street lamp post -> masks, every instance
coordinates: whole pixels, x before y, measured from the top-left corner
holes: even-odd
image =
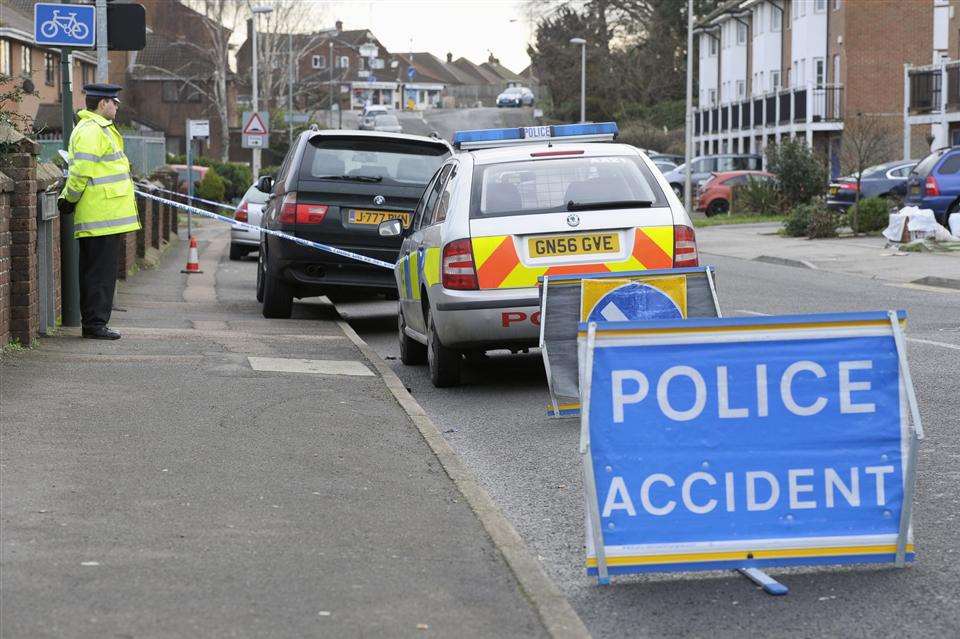
[[[586,82],[586,39],[575,37],[570,39],[569,43],[581,46],[581,73],[580,118],[580,122],[586,122],[585,100]]]
[[[693,78],[693,29],[694,25],[693,6],[693,0],[688,0],[687,12],[688,16],[687,49],[686,85],[685,108],[685,163],[684,186],[684,203],[689,215],[693,213],[691,164],[693,157],[693,125],[694,127],[692,104]]]
[[[251,10],[253,14],[252,43],[252,105],[254,113],[259,111],[258,80],[258,35],[257,14],[267,14],[273,11],[272,7],[266,6],[254,6]],[[252,151],[252,170],[254,181],[258,180],[261,163],[261,149],[255,147]]]

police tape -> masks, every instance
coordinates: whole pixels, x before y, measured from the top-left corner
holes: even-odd
[[[157,191],[170,194],[175,195],[218,207],[232,211],[236,211],[238,207],[233,206],[209,200],[195,196],[150,185],[151,191]]]
[[[232,218],[214,213],[142,191],[135,190],[136,194],[191,213],[226,223],[235,227],[275,236],[301,245],[387,269],[393,270],[395,265],[391,263],[341,249],[333,246],[311,241],[278,231],[238,221]]]

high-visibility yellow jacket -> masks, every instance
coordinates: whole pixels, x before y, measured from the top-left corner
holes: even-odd
[[[69,175],[60,197],[76,204],[74,220],[75,238],[124,233],[139,230],[140,226],[128,160],[123,151],[123,139],[111,121],[94,112],[82,110],[78,113],[79,122],[74,129],[69,142]]]

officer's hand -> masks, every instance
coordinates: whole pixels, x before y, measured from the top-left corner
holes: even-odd
[[[76,203],[72,203],[64,198],[59,198],[57,204],[58,210],[61,215],[68,215],[73,213],[76,207]]]

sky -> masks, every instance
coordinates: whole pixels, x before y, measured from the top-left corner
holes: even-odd
[[[333,26],[334,21],[343,20],[345,30],[369,28],[389,51],[397,53],[411,51],[429,51],[444,61],[447,52],[453,53],[454,59],[464,56],[478,64],[487,60],[490,51],[507,67],[515,72],[521,72],[530,62],[525,50],[531,38],[530,23],[526,16],[528,3],[521,0],[306,0],[314,2],[325,24],[316,27]]]

